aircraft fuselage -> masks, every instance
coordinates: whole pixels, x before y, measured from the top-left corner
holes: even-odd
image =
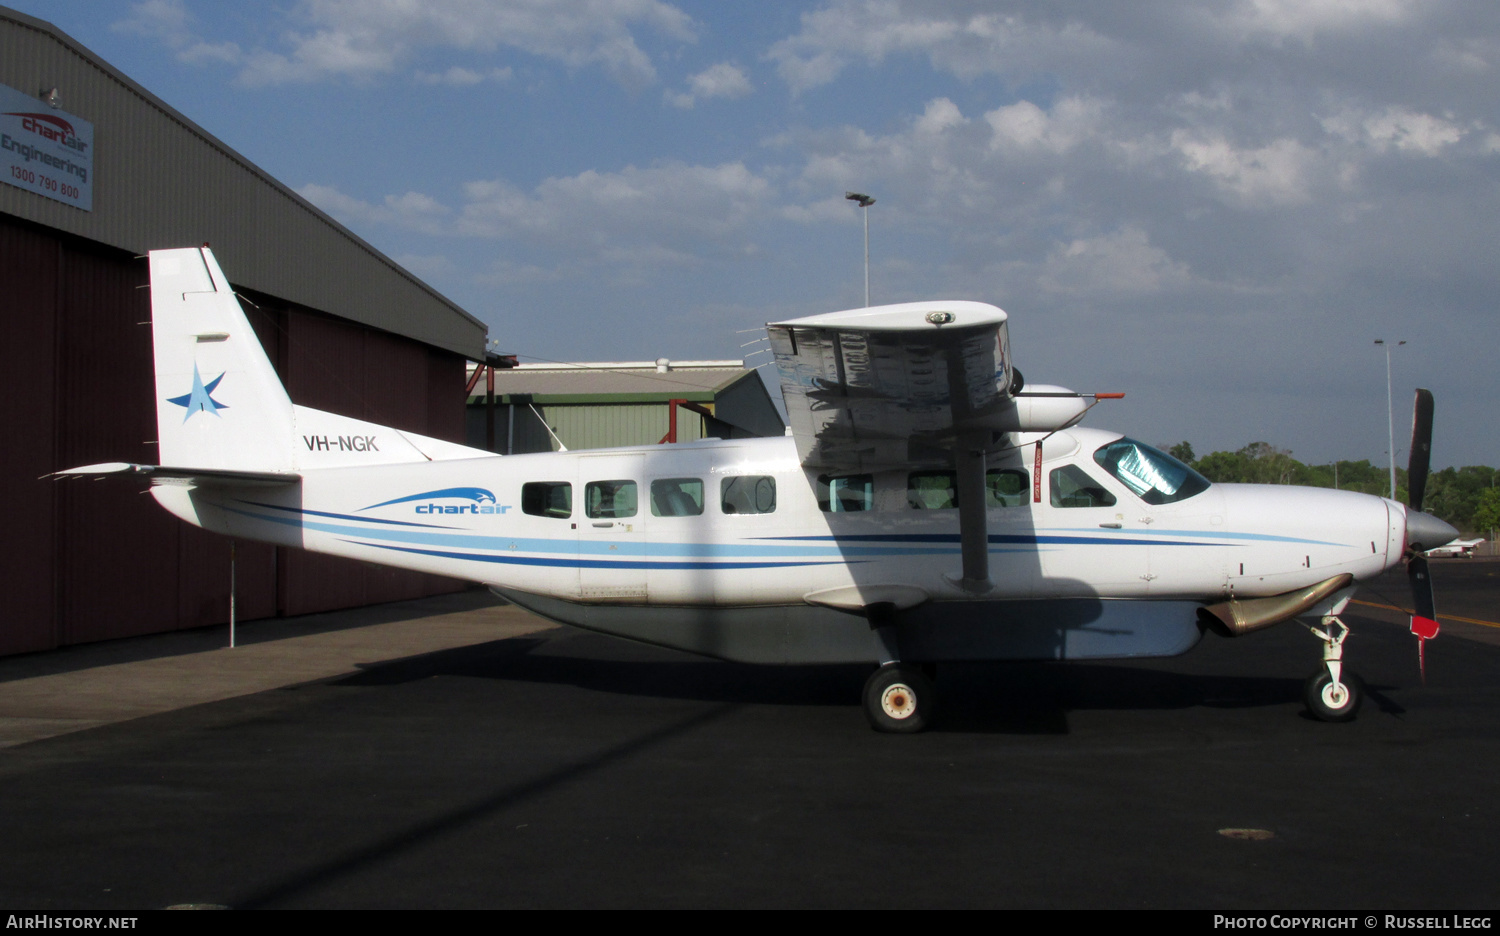
[[[1177,502],[1151,505],[1095,462],[1094,452],[1120,435],[1076,427],[1045,438],[1038,476],[1035,437],[1019,436],[1016,448],[990,461],[990,590],[978,596],[960,586],[958,514],[944,472],[888,471],[830,478],[802,468],[790,437],[307,470],[298,485],[257,489],[157,485],[156,498],[182,518],[228,535],[478,581],[550,618],[727,658],[785,661],[868,658],[868,623],[854,613],[874,602],[889,602],[904,623],[925,620],[939,606],[946,631],[1042,628],[1020,642],[955,636],[933,655],[970,658],[1066,658],[1180,653],[1198,640],[1195,606],[1226,599],[1282,594],[1345,573],[1367,580],[1400,559],[1405,531],[1402,505],[1369,495],[1296,487],[1217,484]],[[672,634],[739,620],[747,627],[791,629],[776,648],[735,649],[722,635],[710,641]],[[1161,639],[1108,639],[1097,635],[1154,628]],[[1098,631],[1085,639],[1048,625],[1048,617],[1084,620],[1062,628]],[[1146,610],[1176,624],[1129,623]],[[1062,497],[1057,489],[1079,481],[1088,481],[1085,493]]]

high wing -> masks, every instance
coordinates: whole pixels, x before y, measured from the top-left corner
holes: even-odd
[[[1088,406],[1085,397],[1059,387],[1037,387],[1027,394],[1010,359],[1006,312],[994,306],[972,301],[910,303],[831,313],[767,325],[798,455],[805,466],[833,471],[865,471],[911,467],[948,467],[961,438],[965,446],[992,453],[1006,447],[1007,432],[1059,430],[1078,421]]]
[[[962,587],[976,594],[989,591],[987,522],[984,495],[985,457],[1015,444],[1010,432],[1062,430],[1080,420],[1096,395],[1077,394],[1059,387],[1033,388],[1029,395],[1011,363],[1006,312],[994,306],[972,301],[933,301],[874,307],[771,323],[767,326],[798,455],[805,467],[833,472],[862,472],[903,468],[952,467],[956,476],[963,564]]]

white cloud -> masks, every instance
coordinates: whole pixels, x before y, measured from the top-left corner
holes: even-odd
[[[1350,110],[1323,121],[1324,129],[1351,142],[1370,144],[1378,153],[1390,150],[1433,157],[1461,140],[1466,132],[1450,120],[1397,107],[1390,107],[1378,113],[1370,114]]]
[[[549,268],[545,268],[539,265],[518,263],[505,259],[500,259],[492,262],[481,272],[474,277],[475,282],[483,286],[500,287],[556,283],[564,280],[570,275],[576,272],[576,268],[559,264]]]
[[[927,186],[940,186],[948,182],[962,182],[954,174],[963,175],[971,165],[976,143],[981,139],[972,123],[949,98],[941,97],[929,100],[921,114],[909,119],[907,129],[883,136],[873,136],[858,128],[844,127],[828,132],[794,135],[788,138],[807,152],[802,179],[812,187],[833,186],[863,188],[882,178],[905,178],[915,173],[924,176]]]
[[[968,123],[957,106],[949,98],[935,98],[927,104],[922,115],[914,122],[914,130],[917,134],[925,136],[937,136],[948,130],[964,126]]]
[[[145,0],[132,6],[130,17],[112,25],[112,30],[155,36],[165,38],[191,36],[190,23],[192,17],[182,0]]]
[[[465,186],[466,199],[457,228],[460,233],[477,236],[542,238],[559,244],[592,245],[599,250],[642,250],[654,243],[690,255],[697,246],[708,247],[733,239],[752,217],[763,211],[772,194],[768,182],[737,161],[716,166],[695,166],[676,163],[647,168],[628,167],[618,172],[587,171],[571,177],[546,179],[531,193],[522,192],[503,180],[472,182]]]
[[[243,77],[249,83],[296,81],[327,75],[367,78],[387,73],[424,48],[490,51],[506,46],[576,68],[599,65],[616,81],[634,88],[654,82],[656,71],[649,57],[637,44],[633,30],[642,26],[684,43],[694,41],[693,21],[681,10],[661,0],[510,0],[504,3],[470,0],[304,0],[298,14],[314,29],[288,33],[291,53],[264,55]]]
[[[132,6],[130,16],[111,25],[113,31],[137,34],[157,40],[175,51],[178,60],[190,64],[200,64],[212,62],[238,64],[244,60],[244,54],[238,45],[232,42],[211,43],[201,38],[195,30],[195,19],[182,0],[145,0]]]
[[[649,266],[690,264],[706,256],[745,256],[755,250],[747,238],[750,224],[769,213],[773,193],[768,182],[738,162],[702,167],[674,163],[647,168],[628,167],[618,172],[587,171],[571,177],[547,179],[529,193],[503,180],[474,181],[464,185],[464,203],[455,209],[419,192],[389,195],[376,204],[352,197],[333,187],[309,183],[297,191],[307,199],[345,223],[387,225],[428,234],[511,240],[528,249],[560,250],[570,261]],[[486,276],[511,282],[545,280],[537,266],[519,263],[494,267]]]
[[[858,61],[873,66],[894,55],[926,55],[934,68],[968,79],[983,74],[1014,74],[1050,57],[1097,54],[1109,42],[1080,22],[1070,21],[1059,25],[1031,22],[1019,15],[995,12],[986,4],[953,4],[943,7],[899,0],[840,0],[801,17],[801,32],[775,43],[767,54],[792,91],[799,94],[835,80],[843,70]]]
[[[431,73],[418,70],[412,75],[418,83],[429,85],[446,85],[456,87],[463,87],[477,85],[488,80],[504,83],[513,77],[513,71],[510,67],[494,68],[481,72],[468,69],[457,66],[453,66],[443,73]]]
[[[421,54],[449,50],[490,54],[504,46],[575,68],[598,66],[622,85],[637,89],[656,80],[655,66],[636,41],[636,31],[644,29],[682,43],[695,42],[695,27],[689,15],[664,0],[511,0],[502,3],[470,0],[303,0],[287,14],[282,49],[256,48],[246,52],[233,42],[215,43],[200,39],[192,29],[193,19],[181,0],[144,0],[114,29],[150,36],[178,51],[179,57],[188,62],[219,61],[242,65],[239,82],[251,86],[315,81],[335,76],[362,82],[394,73]],[[419,72],[419,76],[439,75],[448,84],[463,84],[468,69]],[[494,72],[468,72],[492,77]]]
[[[1309,199],[1310,176],[1319,157],[1316,152],[1293,139],[1278,139],[1266,146],[1252,149],[1237,147],[1222,137],[1203,138],[1179,129],[1171,134],[1171,146],[1180,154],[1183,164],[1189,171],[1206,176],[1244,207],[1256,208],[1303,203]]]
[[[726,62],[717,64],[688,79],[688,90],[684,92],[666,92],[664,98],[667,102],[679,108],[690,109],[699,101],[718,97],[737,98],[749,95],[754,90],[742,68]]]
[[[840,196],[832,196],[804,205],[786,205],[777,210],[778,215],[784,219],[799,224],[815,224],[848,222],[857,218],[857,213],[851,208],[852,202]]]
[[[178,50],[178,59],[188,64],[200,64],[216,62],[224,64],[235,65],[244,61],[244,53],[237,44],[232,42],[212,43],[201,41],[195,41]]]
[[[1186,284],[1192,279],[1188,266],[1171,258],[1165,251],[1152,245],[1145,231],[1132,227],[1126,227],[1112,233],[1092,238],[1082,238],[1058,245],[1050,252],[1037,275],[1037,282],[1044,291],[1074,296],[1084,295],[1106,297],[1128,294],[1150,294]]]
[[[432,234],[446,234],[452,209],[421,193],[409,192],[402,195],[388,195],[378,204],[372,204],[348,195],[333,187],[309,183],[296,190],[300,195],[343,223],[352,225],[360,222],[393,225]]]
[[[983,115],[993,132],[990,142],[991,149],[1016,151],[1036,151],[1048,153],[1065,153],[1081,142],[1099,133],[1104,106],[1100,100],[1085,97],[1071,96],[1058,101],[1049,113],[1027,100],[991,111]]]
[[[1419,7],[1413,0],[1243,0],[1220,18],[1226,29],[1236,33],[1251,31],[1309,41],[1318,33],[1339,32],[1367,26],[1384,26],[1398,23]]]

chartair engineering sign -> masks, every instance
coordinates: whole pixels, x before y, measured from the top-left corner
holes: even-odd
[[[92,208],[93,156],[94,132],[92,123],[50,107],[37,98],[0,84],[0,181],[25,189],[87,211]]]

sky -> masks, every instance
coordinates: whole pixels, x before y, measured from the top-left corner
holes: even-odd
[[[15,9],[49,20],[488,324],[497,348],[527,361],[741,358],[764,365],[763,323],[864,305],[863,224],[846,191],[869,193],[871,302],[975,298],[1008,311],[1015,360],[1030,382],[1128,394],[1093,411],[1086,423],[1164,445],[1188,440],[1199,454],[1265,440],[1306,462],[1387,458],[1386,353],[1373,340],[1407,341],[1391,354],[1397,460],[1406,461],[1413,387],[1429,387],[1437,397],[1433,465],[1500,464],[1500,4],[1487,0],[1142,0],[1133,3],[865,0],[764,4],[615,0],[295,0],[231,4],[170,0],[6,0]]]

